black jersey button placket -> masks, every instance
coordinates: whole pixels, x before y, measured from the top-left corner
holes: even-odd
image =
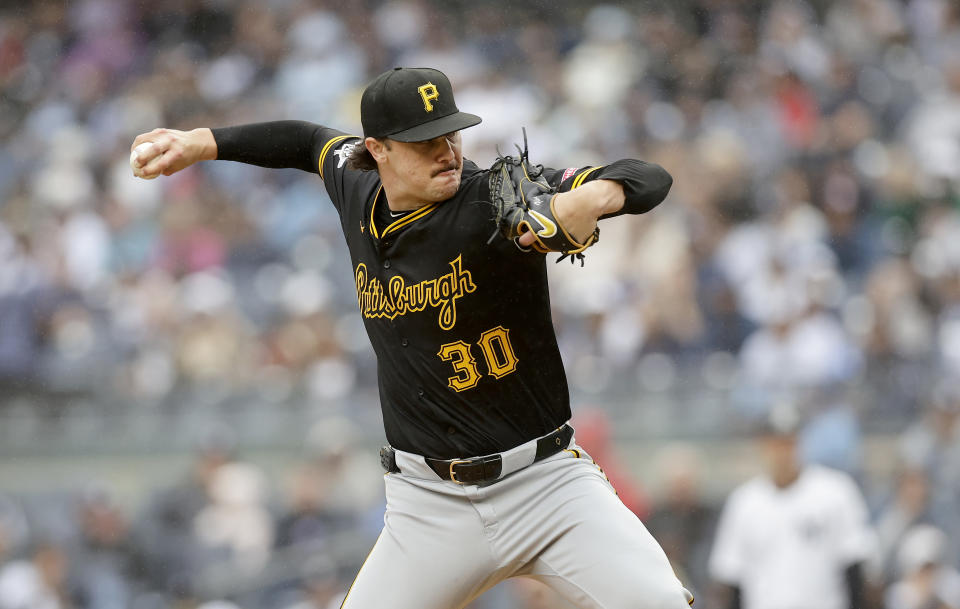
[[[388,269],[391,267],[391,262],[389,259],[385,259],[383,262],[383,268]]]
[[[401,344],[403,347],[407,347],[409,344],[409,340],[406,338],[402,338],[401,340]]]

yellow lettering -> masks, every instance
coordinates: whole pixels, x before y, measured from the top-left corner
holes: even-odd
[[[433,112],[433,106],[432,101],[438,99],[439,94],[436,88],[436,86],[428,82],[428,83],[417,88],[424,103],[425,111],[428,112]]]
[[[516,369],[518,361],[509,339],[509,330],[500,325],[481,334],[478,343],[483,353],[490,374],[498,379],[511,373]]]
[[[476,286],[469,271],[462,268],[461,255],[450,262],[451,272],[434,279],[425,280],[408,286],[403,277],[398,275],[391,276],[385,287],[377,277],[371,277],[365,263],[358,264],[355,270],[355,280],[359,307],[363,316],[367,318],[383,318],[392,319],[399,315],[422,311],[428,306],[439,309],[438,323],[443,330],[451,330],[456,322],[456,300],[463,296],[476,290]]]
[[[479,381],[480,375],[476,367],[476,361],[470,351],[470,346],[462,340],[442,345],[437,355],[443,360],[452,362],[456,376],[448,377],[448,386],[458,392],[475,387]]]
[[[500,325],[482,333],[477,343],[480,347],[490,375],[496,379],[500,379],[514,372],[519,362],[509,338],[509,330]],[[471,345],[461,340],[441,345],[438,355],[442,361],[451,362],[455,375],[448,378],[448,386],[458,392],[475,387],[479,382],[482,375],[477,368]]]

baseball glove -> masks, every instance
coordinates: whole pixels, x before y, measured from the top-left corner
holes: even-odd
[[[535,237],[532,247],[541,253],[558,252],[563,254],[558,261],[570,256],[583,262],[583,251],[598,241],[599,233],[598,228],[582,243],[571,236],[555,215],[554,204],[558,189],[550,185],[543,175],[543,166],[529,163],[526,132],[524,128],[523,132],[524,146],[522,150],[517,146],[519,158],[498,154],[498,158],[491,167],[489,176],[490,200],[494,207],[497,230],[490,241],[498,235],[514,241],[527,232],[533,232]]]

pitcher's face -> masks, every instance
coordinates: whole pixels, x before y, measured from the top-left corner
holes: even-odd
[[[460,133],[457,131],[429,140],[417,142],[403,142],[388,140],[381,142],[380,155],[375,154],[381,176],[385,183],[392,177],[391,184],[394,190],[427,203],[434,203],[446,200],[454,196],[460,185],[463,164]]]

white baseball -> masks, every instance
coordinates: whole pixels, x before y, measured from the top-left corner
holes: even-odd
[[[134,148],[130,157],[130,165],[133,170],[134,175],[143,179],[153,179],[159,176],[159,173],[154,175],[147,175],[142,172],[142,168],[143,166],[140,160],[140,156],[146,156],[146,153],[155,145],[151,142],[143,142]]]

